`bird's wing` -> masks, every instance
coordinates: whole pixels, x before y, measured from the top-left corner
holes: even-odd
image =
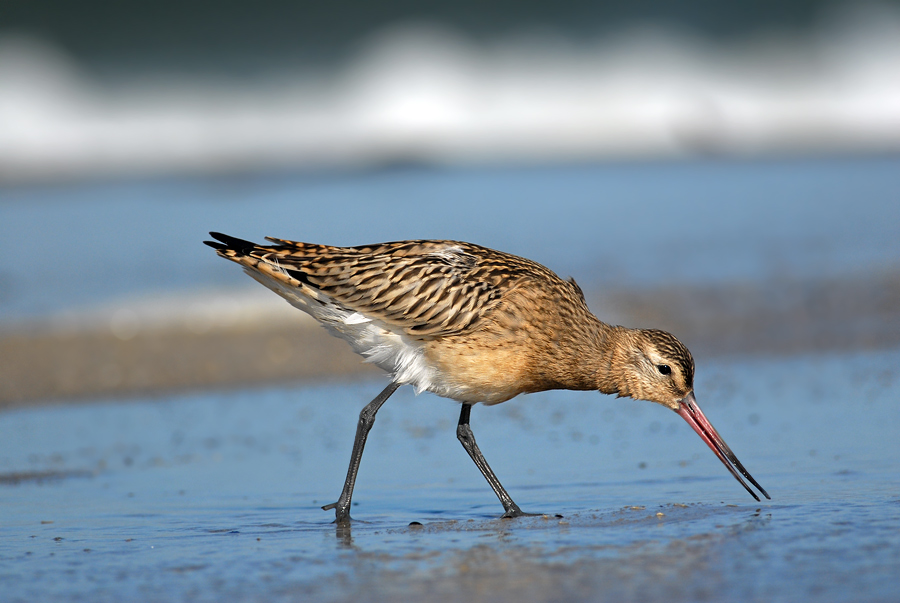
[[[214,233],[223,244],[210,243],[222,256],[281,281],[286,285],[307,290],[307,294],[323,294],[329,302],[360,314],[361,318],[380,321],[388,326],[398,327],[412,337],[429,338],[463,333],[476,329],[483,319],[500,304],[502,297],[512,289],[518,276],[529,272],[521,262],[549,273],[546,268],[532,262],[471,244],[451,241],[405,241],[358,247],[329,247],[269,238],[276,245],[262,246]]]

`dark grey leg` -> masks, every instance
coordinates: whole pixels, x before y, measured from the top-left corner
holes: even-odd
[[[505,510],[503,518],[511,518],[528,515],[521,511],[501,484],[489,465],[478,447],[469,424],[471,408],[472,404],[463,404],[457,429],[457,437],[465,449],[485,478],[499,499]]]
[[[369,431],[374,423],[376,414],[381,407],[401,384],[392,381],[379,395],[363,408],[360,414],[349,467],[342,492],[337,502],[322,506],[323,510],[335,509],[336,523],[342,523],[349,522],[350,518],[349,512],[352,495],[365,444]]]

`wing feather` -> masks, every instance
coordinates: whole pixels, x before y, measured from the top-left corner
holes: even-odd
[[[405,241],[358,247],[336,247],[295,242],[267,237],[275,246],[261,246],[222,235],[212,234],[225,244],[216,248],[220,255],[244,265],[245,269],[263,272],[301,290],[304,294],[321,301],[322,297],[342,308],[401,330],[411,337],[429,338],[460,334],[476,330],[522,280],[528,280],[533,287],[535,278],[546,278],[548,287],[564,282],[545,267],[525,259],[471,244],[453,241]]]

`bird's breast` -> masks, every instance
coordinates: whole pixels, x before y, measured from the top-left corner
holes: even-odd
[[[459,339],[444,339],[425,343],[424,358],[435,370],[432,384],[429,390],[439,395],[463,402],[493,404],[503,402],[523,393],[540,389],[535,388],[526,357],[516,345],[485,345],[484,341],[475,342],[463,338]]]

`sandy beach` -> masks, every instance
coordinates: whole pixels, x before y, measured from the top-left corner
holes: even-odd
[[[73,315],[62,326],[49,321],[0,330],[0,409],[26,405],[151,395],[195,389],[241,387],[254,384],[343,381],[381,373],[302,313],[272,295],[260,305],[254,296],[251,311],[223,325],[214,322],[198,329],[172,299],[167,302],[172,311],[165,321],[151,321],[141,328],[124,326],[114,318],[128,312],[128,305],[109,311],[107,320]],[[589,294],[595,313],[616,324],[651,325],[678,333],[699,357],[735,354],[785,354],[889,348],[900,344],[900,272],[882,272],[839,279],[791,280],[689,287],[656,287]],[[213,305],[218,297],[210,293],[209,305]]]

